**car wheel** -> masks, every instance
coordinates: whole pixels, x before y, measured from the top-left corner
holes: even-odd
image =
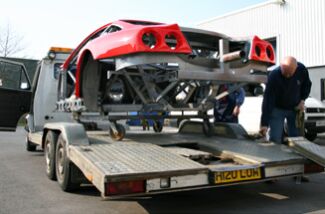
[[[55,152],[57,139],[57,135],[56,133],[52,131],[48,131],[46,135],[45,141],[44,144],[44,152],[46,164],[46,173],[49,179],[52,180],[56,180],[55,163]]]
[[[56,144],[55,164],[56,174],[57,180],[62,190],[68,192],[73,191],[79,188],[80,187],[80,183],[74,181],[78,179],[73,178],[73,174],[72,172],[78,168],[71,162],[67,156],[67,144],[62,135],[61,133],[58,138],[57,145]]]
[[[153,128],[154,132],[158,133],[162,132],[163,128],[163,124],[159,121],[154,121],[153,126]]]

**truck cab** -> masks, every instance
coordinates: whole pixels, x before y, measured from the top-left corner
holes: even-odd
[[[32,102],[29,114],[27,116],[28,125],[27,127],[29,132],[34,132],[39,131],[43,129],[45,123],[63,121],[71,121],[65,112],[61,112],[55,111],[56,109],[57,91],[61,66],[69,55],[73,49],[56,47],[51,47],[49,51],[47,56],[40,61],[37,68],[33,84],[33,88],[32,95],[33,102]]]

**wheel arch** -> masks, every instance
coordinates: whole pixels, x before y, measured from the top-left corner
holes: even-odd
[[[43,131],[42,139],[42,143],[41,145],[42,149],[44,149],[46,137],[48,132],[51,131],[53,131],[58,137],[61,132],[60,130],[54,129],[44,128]]]
[[[66,142],[66,146],[73,145],[89,145],[89,141],[85,130],[83,125],[78,123],[48,123],[50,124],[45,124],[43,131],[42,143],[42,147],[44,148],[44,144],[47,132],[49,131],[53,131],[59,135],[60,133]],[[69,151],[68,148],[67,151]]]
[[[79,56],[77,62],[76,82],[76,92],[75,92],[77,97],[81,97],[82,95],[81,87],[82,81],[82,75],[83,75],[82,71],[89,57],[92,57],[94,60],[94,57],[92,53],[89,49],[84,49]]]

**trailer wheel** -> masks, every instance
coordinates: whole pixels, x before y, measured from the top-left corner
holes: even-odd
[[[36,149],[37,145],[33,144],[32,142],[28,140],[28,137],[26,137],[26,150],[30,152],[36,151]]]
[[[58,138],[57,145],[56,144],[55,164],[56,174],[57,180],[62,190],[68,192],[73,191],[79,188],[80,186],[80,182],[76,182],[72,175],[74,175],[72,172],[77,168],[69,159],[67,156],[67,147],[66,142],[63,137],[61,133]]]
[[[46,164],[46,173],[49,179],[52,180],[56,180],[55,163],[55,154],[56,144],[58,137],[56,133],[52,131],[48,131],[46,135],[45,141],[44,144],[44,152]]]
[[[109,131],[110,137],[114,140],[119,141],[123,139],[125,136],[125,129],[123,125],[117,123],[115,124],[117,131],[117,132],[116,134],[110,126]]]
[[[163,124],[159,121],[154,121],[153,126],[153,130],[157,133],[158,133],[162,132],[163,128]]]

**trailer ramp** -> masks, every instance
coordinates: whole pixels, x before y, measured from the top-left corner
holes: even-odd
[[[301,155],[315,162],[324,167],[325,167],[325,147],[323,147],[311,142],[306,139],[302,137],[290,137],[292,138],[288,138],[288,145],[295,151]]]

